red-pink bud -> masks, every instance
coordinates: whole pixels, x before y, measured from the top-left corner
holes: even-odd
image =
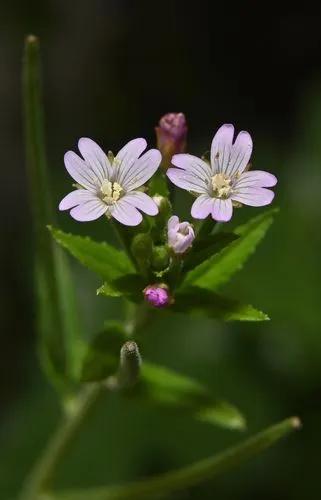
[[[161,118],[159,124],[155,129],[157,137],[157,146],[163,156],[163,167],[166,168],[170,165],[170,161],[173,155],[177,153],[183,153],[186,147],[187,127],[186,119],[184,113],[168,113]]]
[[[154,307],[161,308],[168,306],[171,302],[171,300],[167,286],[163,284],[155,284],[153,285],[149,285],[143,290],[145,300]]]

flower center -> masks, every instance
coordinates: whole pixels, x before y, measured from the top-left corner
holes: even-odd
[[[216,197],[225,199],[228,198],[232,191],[232,185],[231,187],[232,180],[220,172],[219,174],[217,174],[212,177],[212,181],[213,195]]]
[[[118,201],[122,194],[123,189],[120,184],[116,182],[112,182],[106,179],[102,182],[100,189],[100,190],[103,196],[102,199],[107,205],[111,205]]]

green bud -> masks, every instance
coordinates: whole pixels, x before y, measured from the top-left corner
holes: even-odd
[[[150,234],[146,233],[140,233],[135,235],[132,241],[131,246],[131,250],[132,254],[136,261],[141,271],[145,272],[149,269],[151,262],[153,250],[153,242]]]
[[[152,261],[152,268],[156,271],[162,271],[166,269],[169,265],[169,252],[168,247],[164,245],[159,245],[161,246],[155,246],[153,250]]]
[[[154,224],[152,228],[152,236],[154,241],[158,244],[164,243],[167,239],[167,223],[172,213],[172,207],[170,202],[168,198],[157,194],[153,198],[159,209],[159,213],[154,219]]]
[[[133,341],[127,341],[122,347],[120,353],[120,361],[118,374],[117,379],[119,389],[129,387],[135,384],[139,376],[141,363],[141,358],[137,344]]]

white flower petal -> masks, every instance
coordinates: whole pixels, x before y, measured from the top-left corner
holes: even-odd
[[[241,131],[238,135],[233,145],[232,143],[234,134],[234,126],[230,124],[225,124],[218,130],[213,139],[211,147],[211,165],[213,173],[222,173],[228,176],[238,173],[242,173],[248,164],[252,153],[253,145],[251,137],[249,133],[245,131]]]
[[[124,196],[124,200],[131,205],[149,215],[154,216],[158,214],[158,208],[156,204],[151,197],[146,194],[142,192],[136,191],[132,191],[134,192],[130,192]]]
[[[210,165],[201,159],[193,155],[187,154],[176,154],[171,158],[171,163],[177,167],[183,169],[199,178],[199,179],[209,183],[211,182],[211,169]]]
[[[133,206],[129,203],[126,202],[125,198],[123,198],[113,206],[110,213],[113,217],[121,223],[128,226],[135,226],[139,224],[142,220],[142,214]]]
[[[106,179],[111,179],[112,169],[109,160],[107,156],[101,148],[94,141],[89,138],[81,138],[78,142],[78,147],[80,152],[87,163],[92,169],[94,173],[101,183]]]
[[[223,199],[215,198],[214,201],[212,211],[212,218],[219,222],[226,222],[230,220],[232,216],[233,210],[232,202],[231,199]]]
[[[97,199],[96,195],[93,193],[87,190],[83,189],[78,189],[76,190],[71,192],[64,197],[61,201],[59,205],[59,210],[68,210],[78,205],[90,200],[94,200]]]
[[[118,181],[124,188],[126,190],[131,191],[141,186],[151,178],[158,168],[160,164],[161,160],[161,153],[156,149],[151,149],[144,154],[138,159],[127,169],[123,172],[122,179]]]
[[[273,174],[263,171],[247,171],[242,173],[239,179],[235,185],[236,191],[240,187],[274,187],[277,183],[277,178]]]
[[[107,205],[103,202],[97,198],[96,199],[88,201],[74,208],[70,211],[70,215],[77,221],[90,221],[95,220],[102,216],[107,210]]]
[[[86,163],[85,161],[72,151],[68,151],[64,156],[64,160],[65,166],[68,172],[73,179],[82,186],[91,191],[96,193],[99,180],[90,167]]]
[[[237,192],[232,194],[231,198],[236,201],[250,206],[263,206],[267,205],[271,203],[274,197],[274,193],[270,190],[265,188],[257,187],[247,187],[245,188],[240,188]]]
[[[211,165],[213,174],[221,172],[221,173],[225,173],[227,169],[230,159],[232,144],[234,133],[234,126],[231,124],[224,124],[219,128],[214,137],[212,141],[211,148]]]
[[[179,220],[178,216],[174,215],[170,217],[168,221],[168,231],[172,230],[177,231],[179,228]]]
[[[172,183],[181,188],[190,191],[197,193],[203,194],[207,193],[208,185],[204,179],[201,179],[192,173],[182,169],[178,168],[169,168],[166,173]]]
[[[213,198],[212,198],[206,194],[202,194],[204,195],[199,196],[194,202],[191,209],[191,214],[193,218],[200,219],[204,219],[211,213],[213,205]]]
[[[253,144],[252,139],[249,133],[245,131],[241,131],[238,135],[235,142],[232,147],[230,159],[229,163],[225,171],[225,173],[229,176],[236,174],[236,173],[241,174],[245,169],[249,162],[252,152],[253,148]]]
[[[146,148],[147,144],[146,140],[142,138],[138,138],[130,141],[120,150],[115,158],[115,163],[117,170],[117,182],[121,185],[123,185],[124,177],[125,175]]]

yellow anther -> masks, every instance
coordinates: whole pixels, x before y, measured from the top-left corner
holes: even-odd
[[[212,181],[213,193],[216,197],[225,199],[226,198],[231,194],[232,188],[231,184],[232,180],[220,172],[219,174],[217,174],[212,177]]]
[[[122,193],[123,189],[117,182],[112,183],[106,179],[102,182],[102,184],[100,189],[102,194],[104,195],[102,199],[106,204],[110,205],[117,201],[118,201],[121,196],[121,191]]]

